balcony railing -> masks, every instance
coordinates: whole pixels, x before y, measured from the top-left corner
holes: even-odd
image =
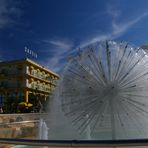
[[[44,86],[36,84],[29,84],[31,83],[27,84],[27,87],[35,90],[38,89],[36,90],[47,91],[47,92],[51,91],[51,87],[44,85]]]
[[[1,71],[0,74],[0,76],[20,76],[25,74],[25,72],[24,71],[14,70],[4,70],[6,71]]]

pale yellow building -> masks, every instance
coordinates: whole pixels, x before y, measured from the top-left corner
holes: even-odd
[[[59,78],[59,75],[35,62],[27,58],[27,59],[18,60],[10,61],[0,62],[0,103],[3,103],[6,99],[10,100],[10,103],[14,101],[11,100],[18,100],[17,102],[23,101],[24,102],[29,102],[31,101],[29,99],[33,96],[42,100],[46,101],[56,86],[56,82]]]
[[[142,45],[141,48],[147,50],[148,49],[148,45]]]

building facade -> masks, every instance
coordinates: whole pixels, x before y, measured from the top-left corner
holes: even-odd
[[[31,60],[27,58],[28,59],[10,61],[4,62],[0,62],[0,106],[5,106],[5,104],[17,104],[20,102],[24,102],[28,103],[30,102],[34,104],[39,101],[42,102],[46,102],[52,92],[56,86],[56,82],[59,78],[59,75],[42,66]]]

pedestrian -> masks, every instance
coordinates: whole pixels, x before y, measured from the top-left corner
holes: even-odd
[[[1,106],[0,109],[0,113],[3,113],[3,110]]]

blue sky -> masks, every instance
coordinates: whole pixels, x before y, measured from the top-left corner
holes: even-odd
[[[19,59],[24,57],[24,47],[26,46],[30,49],[38,54],[37,61],[43,65],[57,72],[62,69],[66,61],[69,54],[75,51],[80,47],[87,45],[96,41],[110,39],[108,40],[126,41],[137,46],[148,44],[148,0],[0,0],[0,56],[1,60]]]

